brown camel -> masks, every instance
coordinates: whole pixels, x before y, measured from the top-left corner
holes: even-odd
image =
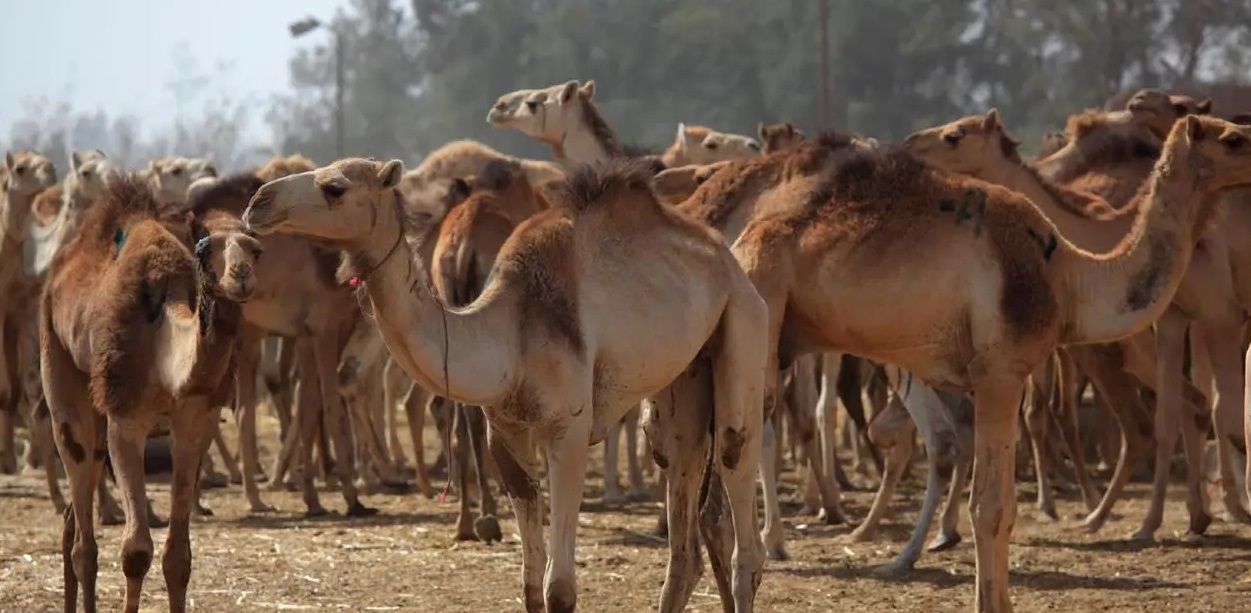
[[[218,282],[208,268],[210,241],[197,242],[194,255],[157,217],[159,203],[143,180],[132,174],[110,183],[107,194],[87,212],[81,235],[53,258],[40,309],[41,367],[58,448],[64,462],[72,496],[62,541],[65,580],[64,609],[74,612],[81,586],[85,611],[96,611],[97,548],[91,514],[92,496],[106,454],[111,457],[123,492],[127,519],[120,558],[126,579],[125,611],[138,611],[142,584],[152,560],[152,540],[145,520],[143,450],[145,439],[163,418],[169,419],[174,445],[171,522],[162,560],[172,611],[184,612],[191,569],[189,521],[196,494],[199,464],[210,443],[216,414],[209,397],[221,391],[232,355],[239,308],[228,300],[219,300],[225,281]]]
[[[666,168],[691,164],[708,164],[722,161],[752,157],[761,154],[761,144],[751,137],[730,133],[716,131],[704,126],[689,125],[679,122],[675,140],[660,156]]]
[[[573,611],[576,607],[574,549],[589,443],[598,442],[629,408],[669,387],[694,362],[710,362],[716,409],[702,420],[684,411],[688,425],[664,424],[668,439],[655,450],[668,455],[667,470],[705,466],[711,423],[714,473],[722,473],[731,506],[735,539],[733,587],[721,597],[739,612],[751,611],[762,568],[761,542],[756,532],[754,476],[758,460],[765,370],[761,346],[766,315],[760,300],[719,236],[658,203],[650,189],[650,169],[641,161],[627,160],[575,171],[552,208],[522,223],[501,248],[493,276],[479,299],[465,309],[446,310],[430,292],[407,244],[396,192],[404,164],[356,158],[266,184],[253,199],[244,219],[258,232],[287,232],[328,241],[345,249],[344,271],[362,283],[377,323],[395,359],[416,382],[455,401],[487,407],[490,448],[517,515],[522,542],[524,599],[528,611]],[[670,473],[669,513],[681,509],[684,515],[671,519],[671,572],[693,553],[693,510],[698,482]],[[551,557],[546,554],[539,514],[536,447],[546,450],[551,491]],[[671,588],[694,577],[669,575],[659,610],[681,611],[691,592]]]
[[[976,610],[1003,612],[1012,610],[1008,587],[1008,543],[1015,516],[1013,443],[1017,428],[1017,409],[1028,375],[1060,345],[1110,341],[1143,330],[1167,308],[1214,206],[1209,197],[1222,188],[1251,182],[1251,129],[1208,117],[1187,116],[1172,129],[1152,178],[1137,199],[1138,224],[1113,252],[1095,255],[1072,246],[1025,197],[996,185],[930,168],[904,151],[884,146],[845,146],[817,187],[771,210],[758,208],[732,249],[770,308],[769,373],[805,352],[840,350],[897,365],[936,385],[971,391],[975,402],[975,463],[971,509],[977,554]],[[935,303],[932,287],[947,288],[948,301]],[[907,269],[907,282],[888,272]],[[919,262],[905,253],[926,253]]]
[[[963,173],[1012,189],[1028,197],[1057,227],[1061,234],[1081,248],[1100,253],[1112,249],[1128,234],[1131,210],[1100,219],[1085,216],[1086,211],[1112,209],[1101,197],[1060,187],[1035,172],[1017,154],[1017,141],[1006,132],[994,108],[983,115],[968,116],[944,125],[916,132],[905,140],[905,147],[930,164],[949,171]],[[1102,526],[1145,450],[1145,440],[1138,434],[1135,413],[1142,411],[1136,387],[1139,380],[1154,392],[1156,361],[1149,329],[1110,346],[1082,345],[1064,348],[1064,352],[1078,362],[1108,402],[1122,433],[1122,453],[1104,499],[1099,503],[1087,471],[1077,430],[1075,399],[1068,399],[1059,418],[1065,443],[1072,457],[1083,496],[1090,513],[1085,526],[1091,533]],[[1047,416],[1039,402],[1029,403],[1026,418],[1033,444],[1039,491],[1039,508],[1045,516],[1058,520],[1045,453],[1041,452]],[[1188,388],[1191,414],[1200,412],[1203,395],[1192,386]]]
[[[14,310],[15,304],[11,297],[21,293],[23,280],[21,272],[22,248],[27,236],[27,226],[32,210],[32,204],[39,193],[55,185],[57,181],[56,168],[47,158],[33,151],[6,152],[3,165],[0,169],[0,266],[0,295],[7,297],[0,309],[0,473],[10,473],[16,470],[14,438],[17,393],[14,374],[18,373],[19,364],[8,349],[10,345],[16,346],[16,340],[5,329],[16,326],[8,321],[18,315]]]
[[[327,514],[313,485],[313,450],[324,412],[327,433],[332,437],[337,459],[335,465],[349,516],[373,515],[378,510],[361,504],[355,484],[353,442],[346,409],[339,393],[337,375],[342,347],[347,341],[358,309],[349,289],[334,282],[335,254],[318,248],[303,238],[288,236],[264,236],[259,244],[265,255],[259,259],[254,273],[259,290],[243,306],[243,317],[236,360],[236,420],[239,426],[245,492],[251,511],[258,513],[274,510],[260,498],[255,477],[259,469],[255,423],[256,395],[255,385],[261,342],[268,333],[298,340],[300,387],[296,429],[292,431],[271,477],[272,486],[281,483],[284,455],[288,460],[295,449],[299,450],[304,469],[300,480],[308,516]],[[196,214],[215,209],[239,216],[263,182],[251,172],[228,176],[197,195],[188,208]],[[400,481],[375,439],[367,438],[364,444],[389,481]]]
[[[1189,539],[1202,535],[1211,521],[1200,460],[1203,432],[1210,420],[1215,429],[1225,509],[1235,520],[1249,520],[1234,481],[1231,452],[1243,444],[1235,389],[1242,387],[1242,372],[1237,367],[1245,311],[1235,291],[1229,263],[1229,246],[1235,242],[1225,235],[1225,224],[1212,224],[1202,236],[1189,269],[1173,299],[1173,308],[1168,309],[1156,324],[1156,408],[1154,420],[1156,443],[1155,476],[1151,506],[1134,538],[1151,539],[1162,521],[1170,464],[1179,436],[1188,459],[1187,506],[1190,516]],[[1094,153],[1114,147],[1125,151],[1125,127],[1114,120],[1090,112],[1069,122],[1079,128],[1070,132],[1070,146],[1048,159],[1056,180],[1073,188],[1098,193],[1119,209],[1145,180],[1144,169],[1152,162],[1147,148],[1137,144],[1131,147],[1133,161],[1112,165],[1093,165],[1088,162]],[[1186,416],[1186,388],[1183,370],[1185,334],[1189,325],[1200,342],[1191,342],[1197,352],[1203,350],[1194,363],[1214,365],[1217,393],[1216,405],[1197,422]],[[1187,98],[1168,97],[1171,104],[1183,104]],[[1164,95],[1149,89],[1144,96],[1160,97]]]
[[[769,153],[790,149],[806,138],[805,133],[795,127],[790,121],[781,123],[771,124],[759,123],[757,127],[758,136],[763,146],[763,153]]]

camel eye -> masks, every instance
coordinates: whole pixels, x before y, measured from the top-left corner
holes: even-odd
[[[23,175],[26,171],[27,167],[24,165],[18,165],[14,170],[15,173],[20,176]]]
[[[1236,151],[1242,148],[1246,144],[1247,138],[1239,134],[1230,134],[1220,139],[1230,151]]]
[[[524,102],[527,108],[531,113],[535,113],[539,105],[538,101],[532,100],[527,100]]]
[[[253,250],[253,257],[254,261],[259,261],[264,250],[258,247]]]
[[[346,187],[335,184],[325,184],[321,186],[322,193],[329,199],[337,199],[343,196],[347,192]]]
[[[181,175],[183,169],[181,168],[175,168],[170,171],[171,175],[176,177]]]
[[[715,142],[706,142],[702,144],[706,149],[711,150],[718,150],[719,144]]]
[[[944,141],[951,145],[957,144],[964,135],[963,130],[958,130],[954,131],[945,133],[942,137]]]

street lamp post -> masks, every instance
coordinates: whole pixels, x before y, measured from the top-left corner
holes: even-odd
[[[311,16],[289,24],[288,28],[292,38],[297,38],[324,26],[332,33],[335,61],[335,101],[334,116],[335,156],[339,159],[345,156],[344,147],[344,109],[345,51],[341,35],[336,27],[326,24],[315,17]]]

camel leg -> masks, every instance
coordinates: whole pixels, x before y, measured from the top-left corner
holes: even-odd
[[[403,401],[404,407],[407,417],[409,431],[413,448],[414,463],[418,486],[422,494],[427,497],[434,496],[434,489],[430,481],[429,470],[424,458],[424,445],[422,439],[426,414],[426,393],[414,383],[410,383],[410,390]]]
[[[173,472],[171,487],[170,525],[162,556],[162,567],[167,586],[171,613],[186,613],[187,590],[192,568],[192,554],[189,536],[191,510],[196,501],[199,470],[198,463],[211,443],[210,432],[212,424],[217,420],[218,411],[209,406],[206,398],[200,397],[183,401],[171,417],[171,436],[173,440]]]
[[[575,552],[578,517],[584,490],[591,416],[589,411],[583,411],[565,422],[565,427],[550,442],[546,450],[550,499],[550,552],[544,582],[544,594],[548,612],[576,611],[577,598]],[[590,407],[590,398],[574,400],[573,406]]]
[[[951,549],[963,541],[958,529],[960,506],[964,489],[968,482],[971,458],[966,457],[956,461],[950,480],[951,484],[948,496],[940,522],[940,530],[927,547],[927,551],[936,553]]]
[[[1139,530],[1132,537],[1137,540],[1152,540],[1163,520],[1164,504],[1173,453],[1180,433],[1188,465],[1188,484],[1187,507],[1190,517],[1188,536],[1202,535],[1212,521],[1202,483],[1201,452],[1203,432],[1199,430],[1193,418],[1182,411],[1183,351],[1188,320],[1176,307],[1170,306],[1156,323],[1157,363],[1156,409],[1154,428],[1156,439],[1156,461],[1151,504]]]
[[[1046,408],[1034,392],[1033,377],[1026,380],[1026,390],[1025,423],[1031,444],[1038,490],[1037,497],[1037,505],[1040,515],[1040,519],[1045,518],[1055,521],[1059,518],[1055,508],[1054,492],[1052,487],[1050,467],[1052,456],[1047,453],[1046,445],[1047,433],[1047,421]]]
[[[389,354],[385,358],[382,369],[382,381],[383,406],[385,410],[390,452],[396,466],[401,468],[408,466],[408,458],[403,448],[399,420],[399,389],[403,382],[399,368]],[[421,467],[417,466],[416,470],[420,482]]]
[[[996,371],[1001,365],[984,363],[985,358],[979,356],[968,366],[972,376],[975,413],[973,491],[970,506],[976,552],[976,575],[975,610],[981,613],[1011,613],[1013,609],[1009,592],[1009,543],[1016,516],[1013,441],[1017,432],[1018,408],[1024,388],[1023,376],[1015,373]]]
[[[622,423],[618,422],[609,427],[607,436],[604,441],[603,472],[604,489],[603,504],[610,507],[618,506],[626,502],[626,497],[620,486],[618,474],[618,453],[619,441],[622,429]]]
[[[885,470],[872,504],[866,516],[850,535],[849,540],[854,543],[866,542],[874,539],[877,527],[886,514],[896,488],[913,452],[913,440],[916,430],[914,422],[909,418],[906,410],[898,396],[893,396],[886,410],[875,416],[868,429],[870,440],[876,445],[886,451]]]
[[[286,480],[290,466],[299,460],[294,453],[302,446],[302,435],[298,422],[299,411],[304,409],[297,409],[296,418],[297,423],[295,427],[290,427],[283,437],[281,450],[276,458],[271,472],[272,476],[268,482],[268,489],[273,491],[282,489],[286,487]],[[304,402],[298,399],[303,396],[297,394],[297,402]]]
[[[480,494],[479,517],[473,522],[473,530],[478,539],[488,543],[502,541],[502,531],[498,521],[498,511],[495,497],[490,488],[488,464],[490,460],[485,454],[486,436],[486,418],[482,407],[467,406],[465,415],[469,434],[467,441],[474,463],[477,468],[477,484]]]
[[[1049,412],[1053,415],[1061,433],[1068,455],[1072,461],[1083,499],[1088,512],[1093,512],[1098,506],[1100,497],[1087,469],[1087,464],[1084,446],[1080,436],[1077,409],[1077,397],[1070,392],[1076,362],[1064,350],[1058,350],[1054,356],[1053,367],[1053,376],[1050,387]]]
[[[789,555],[785,548],[784,535],[781,523],[781,513],[777,487],[777,477],[775,447],[777,443],[774,419],[769,419],[763,423],[761,464],[759,468],[759,473],[764,501],[764,524],[760,535],[765,545],[767,558],[773,560],[789,560]]]
[[[820,452],[818,457],[809,459],[812,462],[820,462],[827,475],[833,473],[837,458],[835,450],[837,442],[837,379],[842,359],[842,354],[828,353],[821,356],[820,364],[819,383],[820,387],[815,408],[815,418]]]
[[[808,466],[809,483],[814,483],[819,494],[821,507],[817,514],[819,519],[830,525],[846,523],[847,519],[841,507],[841,495],[837,481],[830,479],[823,462],[820,442],[816,435],[816,426],[813,418],[817,403],[816,363],[813,356],[806,356],[807,360],[797,361],[792,382],[794,402],[789,404],[793,435],[804,452]]]
[[[626,458],[629,486],[628,499],[635,501],[646,501],[650,499],[651,495],[644,480],[638,446],[639,438],[639,423],[641,412],[641,406],[637,406],[628,410],[622,423],[626,442]]]
[[[235,414],[242,460],[242,479],[250,513],[263,513],[276,511],[275,507],[264,502],[260,497],[257,476],[260,471],[256,416],[256,374],[260,353],[261,337],[260,330],[243,331],[234,355],[236,372],[235,389],[236,410]],[[270,486],[281,486],[282,480],[275,467],[274,479],[270,482]]]
[[[263,352],[259,362],[262,376],[274,410],[280,422],[280,436],[285,439],[289,429],[293,424],[293,397],[292,380],[290,375],[295,360],[297,340],[273,335],[264,336],[259,350]]]
[[[314,484],[316,473],[316,466],[314,462],[314,451],[323,409],[321,396],[317,384],[312,347],[305,343],[300,343],[299,357],[301,377],[296,417],[300,440],[298,445],[302,470],[300,475],[302,495],[306,508],[306,516],[311,517],[324,515],[329,513],[320,503]]]
[[[137,613],[143,584],[151,563],[153,552],[153,543],[147,520],[148,508],[144,483],[144,445],[152,424],[152,414],[144,412],[141,407],[134,407],[133,412],[123,415],[113,415],[108,418],[107,429],[108,450],[122,497],[126,519],[121,544],[121,564],[126,580],[124,611]],[[211,440],[212,423],[206,421],[204,425],[209,432],[202,434],[206,440]],[[196,458],[197,470],[199,460],[207,450],[207,445]]]
[[[1244,388],[1243,373],[1240,362],[1242,357],[1241,342],[1243,335],[1242,312],[1236,321],[1199,321],[1194,324],[1194,331],[1201,336],[1201,343],[1195,344],[1206,349],[1216,388],[1212,419],[1221,479],[1223,505],[1230,518],[1240,523],[1251,523],[1251,518],[1243,504],[1241,489],[1232,472],[1233,458],[1236,452],[1235,445],[1245,449],[1245,441],[1242,437],[1242,411],[1237,407],[1240,399],[1239,392]]]
[[[218,452],[221,457],[229,475],[229,479],[232,484],[242,484],[243,480],[237,457],[231,452],[222,432],[220,424],[216,424],[215,427],[212,445]]]
[[[711,443],[707,427],[711,420],[710,371],[701,360],[671,384],[668,390],[663,390],[644,403],[642,419],[645,434],[652,447],[653,456],[666,476],[666,506],[667,525],[672,526],[669,538],[669,560],[658,609],[659,613],[677,613],[685,609],[703,571],[698,539],[697,522],[700,487]]]
[[[457,402],[453,404],[453,432],[455,436],[453,444],[453,452],[457,468],[455,478],[459,492],[459,501],[455,537],[456,541],[466,541],[479,540],[473,529],[473,520],[471,511],[470,484],[468,465],[470,454],[470,432],[466,411],[467,407],[461,403]]]
[[[30,433],[31,445],[36,448],[40,458],[50,497],[56,511],[59,515],[64,515],[67,504],[58,483],[58,459],[52,433],[51,420],[46,398],[42,394],[29,406],[27,414],[27,426]]]
[[[374,413],[369,402],[371,396],[366,390],[373,382],[372,371],[359,372],[365,382],[365,386],[358,386],[356,396],[345,406],[351,408],[353,418],[352,423],[357,424],[365,453],[361,455],[372,463],[382,484],[394,488],[406,488],[408,483],[403,478],[388,452],[385,445],[383,435],[379,428],[380,421],[374,419]]]
[[[1098,531],[1110,516],[1113,508],[1145,452],[1144,437],[1138,432],[1133,414],[1141,401],[1132,378],[1126,373],[1109,364],[1101,352],[1104,348],[1070,348],[1076,350],[1071,353],[1085,371],[1101,397],[1105,399],[1106,406],[1121,430],[1120,450],[1112,477],[1098,506],[1084,520],[1084,528],[1089,534]]]
[[[502,481],[509,496],[517,520],[518,530],[522,543],[522,577],[524,602],[527,613],[544,613],[544,601],[543,580],[547,557],[540,514],[539,465],[529,429],[518,432],[505,432],[489,423],[488,436],[488,447],[494,460],[499,467]],[[571,601],[568,611],[574,611]]]
[[[328,430],[334,444],[335,468],[340,482],[341,492],[347,505],[346,514],[349,518],[376,515],[379,510],[364,505],[359,501],[354,472],[352,432],[348,414],[338,391],[336,374],[339,357],[339,347],[334,335],[323,334],[315,339],[314,347],[317,381],[323,406],[322,415],[326,418],[322,430]]]

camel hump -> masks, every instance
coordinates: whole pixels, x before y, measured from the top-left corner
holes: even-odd
[[[660,206],[652,187],[651,182],[656,173],[656,169],[649,159],[620,157],[596,163],[579,165],[570,172],[563,185],[558,185],[554,192],[555,197],[553,204],[577,214],[605,207],[624,200],[629,200],[635,207],[639,201],[648,201]]]

